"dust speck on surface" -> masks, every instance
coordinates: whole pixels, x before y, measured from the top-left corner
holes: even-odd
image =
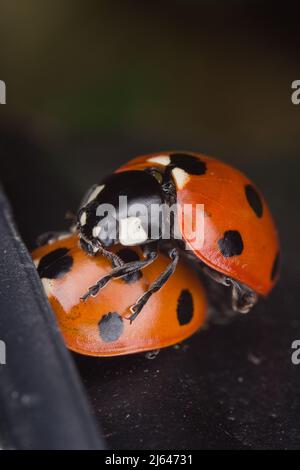
[[[255,365],[260,365],[263,360],[263,358],[255,354],[250,352],[247,357],[249,362],[250,362]]]

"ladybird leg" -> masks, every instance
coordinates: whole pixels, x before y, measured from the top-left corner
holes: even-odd
[[[116,268],[125,264],[121,258],[116,254],[107,250],[102,247],[99,250],[103,256],[107,258],[111,263],[113,268]]]
[[[244,285],[232,279],[231,281],[232,287],[232,306],[233,310],[242,313],[248,313],[255,304],[257,302],[258,298],[257,294],[251,289]]]
[[[102,247],[100,243],[95,245],[86,240],[84,236],[81,233],[80,237],[79,242],[82,249],[88,254],[92,256],[96,256],[100,253],[111,262],[113,268],[120,266],[124,264],[123,260],[116,254]]]
[[[112,279],[121,278],[129,274],[131,274],[144,268],[153,262],[157,257],[157,251],[153,251],[148,253],[146,260],[142,261],[135,261],[124,264],[115,268],[107,275],[102,278],[92,286],[90,287],[88,291],[81,299],[85,301],[91,296],[97,295],[100,290]]]
[[[227,286],[231,286],[232,290],[232,295],[231,302],[232,308],[235,312],[244,313],[248,313],[257,301],[258,297],[254,291],[248,287],[231,278],[208,267],[204,266],[203,271],[211,278],[218,283]]]
[[[203,272],[216,282],[225,286],[230,286],[231,282],[230,278],[223,274],[209,267],[204,265],[202,268]]]
[[[142,295],[130,309],[132,314],[129,318],[131,324],[139,314],[149,299],[152,295],[163,287],[170,277],[174,272],[176,268],[179,257],[179,252],[177,248],[174,248],[169,252],[169,256],[172,261],[163,273],[155,280],[146,293]]]

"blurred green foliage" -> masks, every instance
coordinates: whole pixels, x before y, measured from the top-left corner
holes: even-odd
[[[122,133],[126,135],[155,137],[180,135],[186,141],[205,139],[223,145],[258,148],[271,151],[275,142],[282,148],[298,139],[300,109],[292,105],[290,99],[292,80],[299,78],[296,32],[297,28],[287,7],[285,15],[269,2],[222,2],[166,0],[147,2],[129,0],[117,1],[98,1],[2,0],[0,20],[0,72],[7,85],[7,107],[12,114],[23,116],[36,126],[63,129],[73,134],[85,135]]]

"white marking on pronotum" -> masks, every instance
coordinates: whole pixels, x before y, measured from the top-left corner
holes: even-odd
[[[52,292],[52,284],[51,280],[44,278],[41,279],[42,283],[45,293],[48,298],[51,296]]]
[[[169,165],[171,161],[169,156],[161,155],[153,157],[152,157],[147,160],[148,162],[161,164],[161,165],[165,166]]]
[[[41,259],[34,259],[33,262],[36,268],[38,268],[38,267],[40,260]]]
[[[92,192],[88,198],[87,202],[85,203],[88,204],[94,200],[104,188],[105,186],[106,185],[102,185],[95,187],[95,188]]]
[[[80,225],[83,226],[86,224],[87,220],[87,215],[85,210],[81,215],[80,218]]]
[[[119,234],[120,243],[125,246],[136,245],[142,243],[146,241],[148,237],[145,231],[142,226],[141,220],[137,217],[128,217],[120,220],[120,236]]]
[[[96,238],[99,236],[101,229],[101,227],[99,226],[95,226],[93,229],[93,237]]]
[[[178,189],[182,189],[190,178],[189,174],[182,169],[177,167],[176,167],[172,170],[172,174],[174,178],[176,185]]]

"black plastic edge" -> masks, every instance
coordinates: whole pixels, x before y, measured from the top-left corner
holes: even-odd
[[[0,434],[0,448],[31,449],[104,449],[104,443],[98,432],[92,416],[91,411],[70,354],[64,345],[49,304],[42,290],[42,286],[31,258],[16,229],[8,201],[0,189],[0,339],[6,347],[6,364],[0,364],[0,413],[1,417]]]

